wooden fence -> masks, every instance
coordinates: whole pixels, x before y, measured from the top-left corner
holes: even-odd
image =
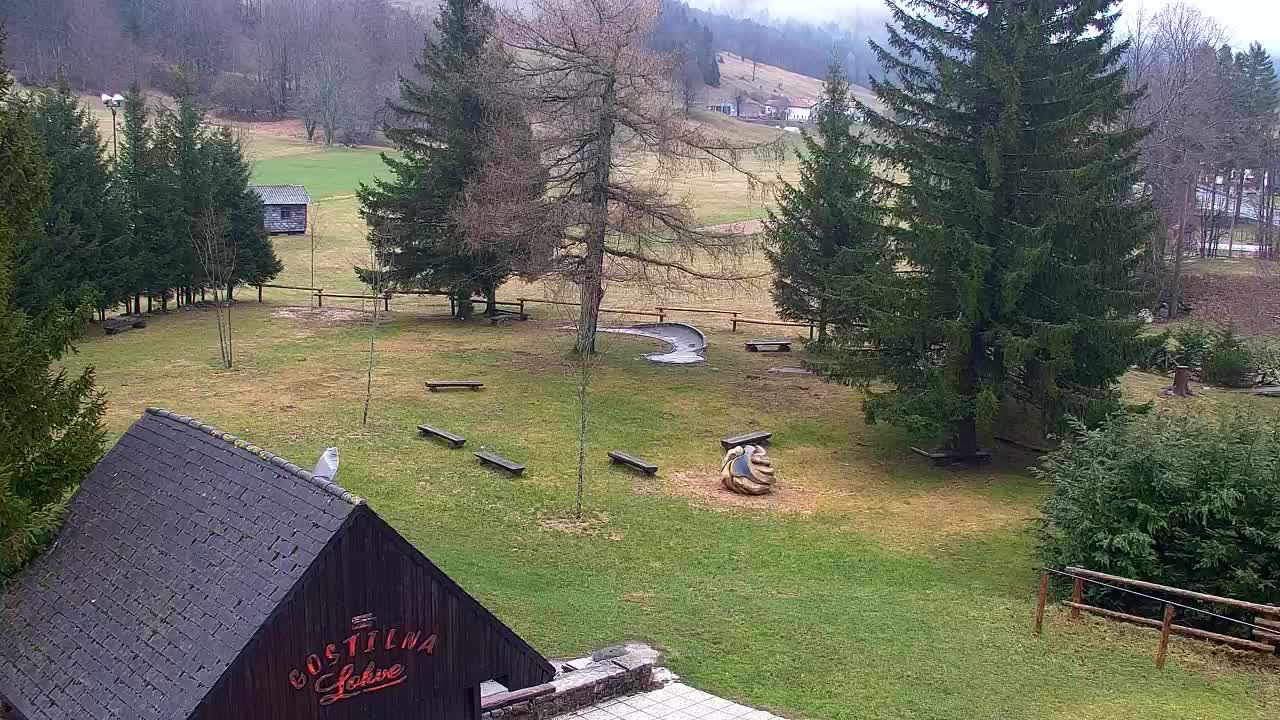
[[[658,322],[665,322],[669,316],[675,313],[698,313],[730,316],[730,330],[737,333],[740,325],[753,325],[800,328],[807,328],[810,341],[815,338],[816,328],[815,324],[758,319],[743,317],[745,311],[715,308],[679,306],[656,306],[655,311],[629,310],[617,308],[600,308],[601,313],[657,318]],[[419,296],[443,296],[449,298],[451,315],[456,313],[455,299],[450,293],[424,290],[402,290],[388,291],[378,296],[346,294],[327,292],[322,288],[273,284],[257,285],[258,301],[262,303],[262,287],[307,291],[317,298],[318,306],[323,307],[323,298],[346,298],[368,300],[383,300],[385,310],[389,310],[390,301],[393,295]],[[495,306],[516,308],[511,314],[518,314],[521,319],[528,319],[527,304],[541,304],[578,307],[579,303],[535,298],[518,297],[515,301],[495,301]],[[487,304],[487,300],[483,298],[473,298],[472,303]]]
[[[1160,635],[1155,661],[1156,669],[1164,669],[1169,636],[1176,635],[1214,642],[1249,651],[1275,653],[1280,644],[1280,606],[1265,605],[1122,577],[1076,567],[1067,567],[1064,571],[1042,568],[1034,627],[1035,634],[1041,634],[1048,593],[1049,576],[1054,575],[1072,578],[1072,600],[1062,602],[1064,606],[1070,608],[1070,619],[1078,619],[1082,611],[1110,619],[1160,629]],[[1162,618],[1158,620],[1090,605],[1084,602],[1084,590],[1086,583],[1128,593],[1161,603],[1163,608]],[[1253,639],[1247,639],[1175,624],[1174,619],[1179,609],[1206,615],[1250,628]],[[1255,614],[1253,621],[1248,622],[1177,602],[1170,597],[1244,610]],[[1147,592],[1162,593],[1165,597],[1151,595]]]

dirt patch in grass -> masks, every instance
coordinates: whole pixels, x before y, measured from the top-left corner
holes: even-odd
[[[609,513],[601,512],[589,512],[578,518],[570,516],[546,516],[539,519],[538,525],[545,530],[553,531],[575,536],[598,536],[609,524]],[[610,540],[620,540],[621,536],[612,534],[607,536]]]
[[[819,506],[823,491],[805,487],[790,479],[780,480],[774,492],[766,495],[754,496],[741,495],[728,490],[723,485],[717,471],[676,471],[659,481],[659,486],[674,494],[689,498],[709,508],[719,510],[752,510],[812,514]]]
[[[708,508],[726,511],[751,511],[835,515],[849,520],[843,527],[851,533],[868,534],[896,546],[915,548],[945,547],[949,541],[980,537],[1011,527],[1024,526],[1036,516],[1034,508],[992,495],[988,490],[997,480],[988,474],[965,472],[919,491],[905,492],[892,478],[888,463],[868,457],[852,461],[844,451],[821,457],[828,453],[806,448],[788,449],[777,466],[779,479],[774,492],[763,496],[744,496],[725,490],[715,469],[675,471],[659,479],[657,487],[662,491],[683,497]],[[638,484],[632,492],[648,495],[649,489]]]
[[[1280,275],[1260,271],[1252,274],[1237,274],[1191,275],[1185,279],[1185,298],[1194,309],[1186,320],[1223,324],[1232,324],[1241,332],[1248,335],[1280,335]]]
[[[285,306],[273,310],[271,314],[272,318],[289,320],[328,326],[336,323],[351,322],[366,322],[372,319],[372,312],[341,308],[313,308],[302,306]]]

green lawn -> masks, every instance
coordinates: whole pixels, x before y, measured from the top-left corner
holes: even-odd
[[[314,201],[354,195],[359,183],[388,174],[380,152],[374,149],[333,147],[321,149],[314,148],[307,151],[266,157],[253,162],[253,183],[258,184],[303,184]]]
[[[1041,489],[1022,471],[1034,458],[1012,454],[977,472],[934,469],[907,451],[905,438],[891,430],[863,425],[857,392],[806,378],[768,374],[780,358],[744,353],[738,336],[707,320],[711,360],[706,367],[657,367],[638,358],[646,342],[606,335],[595,374],[586,524],[569,517],[575,485],[574,398],[564,359],[570,341],[549,311],[507,329],[446,320],[439,305],[396,311],[380,330],[370,423],[360,426],[368,327],[361,319],[339,316],[283,318],[281,305],[247,302],[234,311],[239,365],[229,372],[217,368],[214,317],[201,309],[155,316],[145,330],[86,339],[71,364],[93,364],[108,395],[110,428],[118,434],[149,404],[200,417],[307,466],[329,444],[341,447],[340,483],[358,493],[428,555],[547,655],[569,654],[631,637],[649,640],[667,652],[664,662],[699,687],[789,716],[812,718],[1274,718],[1280,698],[1279,663],[1238,657],[1177,638],[1165,673],[1153,670],[1154,633],[1096,621],[1073,623],[1054,611],[1041,638],[1030,634],[1036,576],[1032,528]],[[771,498],[742,499],[718,489],[719,436],[757,426],[772,430],[781,491]],[[618,446],[660,463],[658,479],[640,478],[606,465],[604,451]],[[529,466],[525,477],[511,480],[480,467],[469,452],[489,446]],[[426,420],[467,436],[467,450],[454,451],[416,437],[413,425]],[[482,393],[424,393],[421,380],[432,377],[478,377],[488,384]]]

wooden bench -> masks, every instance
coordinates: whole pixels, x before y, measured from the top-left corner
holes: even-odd
[[[792,341],[787,339],[756,339],[745,342],[745,347],[748,352],[758,352],[766,348],[772,348],[777,352],[791,352]]]
[[[473,453],[481,461],[499,468],[517,476],[521,475],[525,469],[524,465],[514,462],[502,456],[490,451],[482,451],[484,450]]]
[[[659,467],[642,459],[619,450],[612,450],[607,453],[611,464],[621,464],[629,466],[639,470],[648,475],[655,475]]]
[[[465,442],[465,438],[450,432],[425,424],[421,424],[417,426],[421,433],[426,436],[432,436],[440,438],[448,442],[451,448],[460,448]]]
[[[467,388],[478,391],[482,388],[484,383],[480,381],[462,380],[428,380],[425,384],[429,391],[434,392],[440,389],[453,388]]]
[[[726,450],[739,446],[750,444],[755,445],[766,443],[772,436],[772,432],[760,431],[751,432],[727,437],[721,440],[722,447]]]

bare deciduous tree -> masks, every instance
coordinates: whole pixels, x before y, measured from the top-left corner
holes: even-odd
[[[1130,30],[1129,71],[1135,88],[1146,88],[1146,93],[1137,108],[1134,124],[1151,128],[1143,146],[1145,191],[1149,193],[1158,216],[1150,247],[1149,266],[1159,285],[1158,300],[1166,302],[1170,318],[1177,315],[1181,306],[1182,262],[1194,235],[1192,226],[1197,213],[1199,178],[1221,154],[1231,135],[1231,121],[1219,112],[1225,90],[1218,76],[1215,52],[1225,37],[1222,28],[1211,18],[1185,3],[1172,3],[1151,17],[1139,12]]]
[[[223,292],[231,287],[235,277],[237,244],[229,239],[223,222],[211,205],[206,205],[199,224],[199,232],[190,236],[205,276],[205,280],[211,287],[217,322],[220,355],[223,366],[229,369],[233,366],[232,317],[231,312],[232,299],[228,293],[224,299]]]
[[[668,192],[672,176],[692,169],[710,173],[727,166],[744,174],[749,190],[759,190],[763,183],[741,164],[747,151],[780,159],[781,143],[747,144],[720,137],[688,119],[673,98],[672,83],[678,57],[649,51],[645,41],[661,10],[661,0],[529,0],[498,11],[497,59],[483,67],[481,81],[532,122],[540,163],[498,154],[491,159],[501,167],[484,174],[493,184],[478,183],[468,197],[469,228],[490,227],[492,217],[546,247],[529,256],[552,259],[550,269],[576,282],[580,289],[577,352],[593,352],[600,304],[608,281],[678,282],[699,279],[739,279],[734,262],[746,248],[743,235],[700,228],[688,202]],[[503,186],[526,179],[533,172],[545,172],[548,193],[528,202],[513,204]],[[480,245],[493,242],[494,233],[479,233],[470,239]],[[698,263],[709,259],[716,264],[710,269]]]

